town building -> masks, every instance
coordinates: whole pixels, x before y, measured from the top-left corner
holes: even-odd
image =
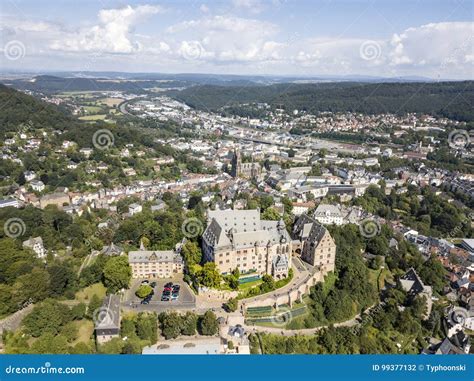
[[[256,178],[261,175],[261,168],[259,164],[254,162],[248,163],[242,163],[240,151],[234,150],[232,161],[232,170],[231,174],[235,179],[235,177]]]
[[[64,205],[66,205],[70,203],[70,198],[68,194],[63,192],[54,192],[56,193],[47,194],[41,197],[39,201],[40,205],[40,206],[43,210],[47,205],[55,205],[60,209],[62,209]]]
[[[120,296],[115,294],[111,294],[106,296],[102,305],[98,310],[94,312],[95,328],[96,340],[98,344],[103,344],[115,338],[119,337],[120,333]]]
[[[119,256],[123,254],[124,252],[123,248],[121,246],[117,245],[112,242],[111,244],[107,246],[103,246],[103,248],[100,253],[101,254],[108,256]]]
[[[0,200],[0,208],[11,207],[19,208],[20,204],[19,204],[18,200],[11,198],[7,199],[4,199]]]
[[[419,276],[413,268],[410,268],[404,275],[400,277],[399,282],[404,291],[408,294],[409,297],[413,298],[419,295],[425,298],[427,306],[427,310],[424,316],[425,319],[428,318],[431,312],[432,304],[432,290],[431,286],[424,285],[424,284]]]
[[[40,180],[32,180],[29,184],[34,191],[41,192],[45,189],[45,184]]]
[[[142,212],[142,206],[140,204],[132,203],[134,204],[130,204],[128,208],[129,212],[129,215],[132,216],[138,213]]]
[[[34,237],[36,238],[31,238],[23,242],[23,248],[31,249],[36,255],[37,257],[41,259],[45,257],[46,257],[46,251],[43,245],[43,241],[41,237]]]
[[[175,274],[182,273],[184,269],[184,262],[180,254],[174,251],[169,250],[165,251],[159,251],[140,250],[136,251],[130,251],[128,254],[129,263],[132,270],[132,278],[171,278]]]
[[[300,255],[301,259],[313,266],[317,266],[324,276],[328,273],[334,271],[335,267],[336,249],[336,245],[328,230],[316,220],[303,213],[296,222],[292,230],[293,240],[293,246],[295,253]]]
[[[337,205],[324,204],[320,204],[316,209],[313,216],[316,220],[322,224],[327,225],[335,224],[336,225],[342,225],[344,222],[344,217],[340,207]]]
[[[283,221],[275,221],[261,220],[259,210],[226,210],[222,211],[208,211],[208,225],[203,235],[202,247],[205,261],[215,263],[222,274],[227,274],[238,268],[241,273],[255,273],[259,275],[269,274],[278,279],[286,278],[291,265],[292,242]]]

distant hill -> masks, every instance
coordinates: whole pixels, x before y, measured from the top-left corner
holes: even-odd
[[[181,87],[189,85],[182,81],[166,81],[166,82],[155,80],[127,80],[103,78],[64,77],[59,77],[47,75],[43,75],[28,79],[22,79],[4,80],[3,83],[18,89],[23,90],[27,90],[51,94],[74,91],[124,91],[139,94],[145,93],[154,87]]]
[[[38,128],[50,128],[63,130],[77,122],[70,114],[56,106],[42,101],[34,97],[0,84],[0,137],[4,137],[7,132],[14,131],[18,131],[19,126],[23,124],[31,124]]]
[[[210,85],[196,86],[169,94],[197,109],[219,111],[225,106],[234,106],[240,103],[263,102],[273,105],[279,105],[289,110],[299,109],[314,113],[323,111],[344,112],[358,112],[370,114],[387,113],[403,114],[409,112],[426,113],[451,118],[455,120],[470,122],[474,121],[474,81],[464,81],[460,82],[447,82],[435,83],[431,82],[393,83],[370,83],[339,82],[312,84],[299,84],[291,83],[262,86],[214,86]]]

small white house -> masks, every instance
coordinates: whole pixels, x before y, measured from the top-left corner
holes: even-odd
[[[138,213],[142,212],[142,206],[138,204],[134,203],[130,205],[129,206],[129,212],[130,216],[132,216]]]
[[[40,180],[34,180],[30,182],[30,185],[34,191],[41,192],[45,189],[45,184]]]
[[[27,248],[33,250],[36,254],[39,259],[44,258],[46,255],[46,251],[43,245],[43,242],[41,237],[37,237],[35,238],[31,238],[23,242],[23,248]]]

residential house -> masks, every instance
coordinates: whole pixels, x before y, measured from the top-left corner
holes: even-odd
[[[42,258],[46,257],[46,251],[43,245],[43,241],[41,237],[34,237],[36,238],[31,238],[23,242],[23,248],[31,249],[36,254],[38,258],[42,259]]]
[[[105,298],[101,308],[96,313],[94,310],[95,324],[95,330],[96,340],[98,344],[103,344],[111,340],[120,336],[120,296],[115,294],[109,294]]]

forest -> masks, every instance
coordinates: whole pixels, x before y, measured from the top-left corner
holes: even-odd
[[[324,111],[339,112],[357,112],[369,114],[392,113],[396,114],[415,113],[425,113],[461,121],[474,122],[474,111],[472,107],[474,103],[474,81],[463,82],[417,83],[385,83],[375,84],[348,82],[340,83],[298,84],[293,83],[264,86],[215,86],[207,85],[190,87],[174,94],[176,98],[198,109],[220,111],[224,107],[234,106],[242,103],[263,102],[289,110],[303,110],[313,114]]]

